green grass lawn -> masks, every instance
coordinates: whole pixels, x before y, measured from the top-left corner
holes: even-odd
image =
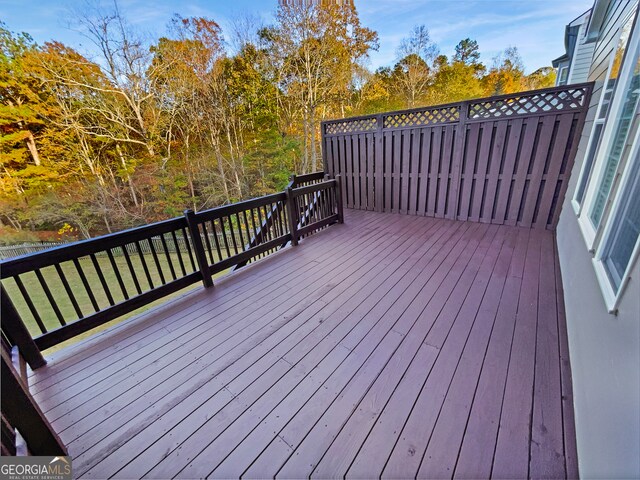
[[[20,277],[47,330],[51,330],[60,327],[60,323],[35,273],[31,272]],[[78,316],[59,276],[54,267],[45,267],[41,272],[55,300],[62,315],[67,323],[77,320]],[[76,269],[72,262],[66,262],[60,265],[84,317],[94,313],[95,309]],[[2,283],[32,336],[37,337],[42,333],[13,279],[5,279]],[[80,261],[81,268],[87,279],[100,310],[109,306],[109,301],[92,261],[89,257],[83,257]],[[201,281],[169,296],[156,301],[61,344],[47,351],[51,352],[93,334],[125,319],[180,295],[192,289],[202,287]],[[107,285],[115,303],[119,303],[125,299],[114,270],[107,255],[97,255],[97,259]],[[159,270],[151,254],[145,254],[144,258],[154,287],[161,285],[161,270],[166,282],[173,280],[167,257],[162,252],[158,257]],[[133,278],[124,256],[120,255],[113,257],[129,297],[134,297],[137,293]],[[150,290],[151,288],[139,256],[130,254],[132,265],[142,291]],[[177,278],[183,276],[177,253],[169,253]],[[193,268],[187,254],[182,253],[182,257],[187,274],[192,272]],[[228,272],[220,272],[216,277],[223,275]]]

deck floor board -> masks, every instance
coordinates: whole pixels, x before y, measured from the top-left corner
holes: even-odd
[[[193,478],[338,477],[445,478],[571,476],[577,474],[574,432],[561,286],[552,232],[416,216],[347,210],[345,225],[334,226],[221,279],[212,290],[198,289],[53,354],[45,368],[30,374],[30,387],[74,458],[74,474],[84,478]]]

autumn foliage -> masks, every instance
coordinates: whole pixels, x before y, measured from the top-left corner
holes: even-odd
[[[368,53],[379,46],[377,33],[362,25],[352,2],[281,2],[270,26],[246,17],[226,39],[214,19],[173,17],[166,35],[150,44],[131,28],[118,10],[90,12],[79,16],[79,27],[93,44],[91,57],[57,41],[37,46],[27,33],[16,34],[0,23],[0,231],[73,231],[75,236],[86,237],[178,215],[187,207],[198,210],[281,190],[291,172],[304,173],[322,168],[318,126],[323,119],[464,100],[470,98],[544,87],[554,83],[555,71],[546,67],[526,76],[516,48],[509,48],[489,66],[481,64],[478,43],[468,38],[461,41],[451,59],[441,54],[424,26],[416,26],[399,46],[396,64],[370,72],[367,67]]]

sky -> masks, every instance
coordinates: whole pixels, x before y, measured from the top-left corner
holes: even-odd
[[[551,60],[564,54],[564,32],[566,24],[591,7],[594,0],[355,0],[362,24],[379,32],[379,51],[371,53],[369,66],[373,69],[395,63],[398,45],[414,26],[423,24],[429,29],[432,39],[437,42],[442,53],[451,56],[457,43],[468,36],[478,42],[483,63],[490,65],[493,57],[510,45],[518,47],[527,73],[551,64]],[[119,8],[131,25],[141,30],[150,38],[157,38],[166,34],[168,23],[175,12],[183,17],[202,16],[212,19],[219,23],[224,31],[229,31],[233,19],[248,13],[261,16],[268,25],[272,20],[278,0],[183,0],[179,2],[168,0],[118,0]],[[95,5],[96,0],[38,0],[30,2],[29,11],[25,12],[25,0],[0,0],[0,18],[11,31],[29,33],[39,44],[51,40],[58,40],[91,57],[91,46],[73,25],[74,12],[85,7],[88,1]],[[107,7],[113,4],[108,0],[102,0]]]

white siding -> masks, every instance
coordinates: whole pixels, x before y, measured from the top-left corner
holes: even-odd
[[[582,83],[588,80],[592,57],[594,52],[595,43],[585,44],[581,43],[576,46],[576,52],[575,52],[570,71],[568,83]]]
[[[587,12],[574,22],[571,25],[581,22],[576,45],[573,53],[571,66],[569,73],[568,83],[582,83],[588,80],[591,63],[595,47],[595,42],[589,43],[584,43],[590,14]]]
[[[640,478],[640,266],[637,262],[632,271],[630,282],[620,304],[617,316],[608,314],[591,260],[591,255],[587,250],[571,202],[584,157],[596,109],[591,108],[583,132],[557,230],[557,240],[565,297],[571,366],[572,370],[579,467],[583,478]],[[592,108],[598,104],[610,59],[617,40],[617,34],[620,24],[638,2],[637,0],[613,0],[613,6],[602,30],[600,40],[596,42],[588,80],[596,82],[591,103]]]

